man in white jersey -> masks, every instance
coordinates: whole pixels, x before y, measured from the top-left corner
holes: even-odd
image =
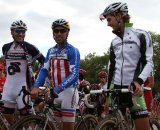
[[[4,89],[2,97],[2,99],[4,102],[4,107],[2,112],[3,112],[5,116],[9,123],[13,123],[13,114],[15,110],[16,106],[20,112],[20,116],[21,114],[23,116],[28,115],[28,110],[25,106],[22,100],[23,93],[22,92],[20,96],[17,95],[21,92],[22,86],[26,86],[26,88],[31,87],[31,80],[29,81],[31,75],[28,74],[32,74],[28,71],[31,66],[33,59],[37,59],[42,65],[44,61],[44,57],[39,51],[36,47],[29,43],[24,41],[26,30],[27,32],[27,27],[25,23],[23,21],[19,20],[12,23],[10,28],[11,30],[11,34],[13,38],[13,42],[9,43],[3,45],[2,50],[3,54],[5,58],[6,66],[6,70],[7,74],[6,81],[4,85]]]
[[[62,126],[61,130],[74,130],[74,126],[76,110],[76,102],[78,102],[78,89],[77,91],[78,84],[78,80],[80,61],[80,55],[78,49],[73,46],[69,43],[68,44],[67,38],[69,34],[70,29],[69,22],[63,19],[57,19],[59,20],[55,20],[52,24],[53,37],[56,43],[56,45],[55,45],[49,49],[46,57],[44,65],[41,69],[34,85],[34,89],[32,90],[32,94],[36,96],[37,95],[39,90],[38,87],[42,85],[43,85],[44,82],[46,77],[47,77],[49,72],[51,71],[51,74],[52,86],[55,92],[58,93],[58,98],[55,99],[55,104],[59,105],[61,112],[54,110],[54,116],[62,121]]]
[[[135,89],[134,93],[136,102],[140,105],[139,106],[138,108],[132,101],[132,94],[130,93],[123,93],[119,95],[119,103],[120,105],[125,104],[127,104],[127,106],[130,110],[132,118],[134,119],[135,127],[136,130],[149,130],[149,124],[148,111],[146,110],[146,106],[143,95],[142,86],[142,85],[153,70],[153,49],[152,40],[150,34],[146,31],[134,28],[132,23],[130,23],[130,16],[128,12],[128,7],[126,3],[119,2],[115,2],[108,5],[100,16],[100,19],[103,20],[105,19],[107,21],[107,25],[111,27],[113,29],[112,31],[116,36],[112,41],[110,46],[110,50],[108,76],[108,83],[107,88],[109,89],[116,88],[114,89],[130,88],[130,84],[132,83],[135,87]],[[124,114],[126,109],[120,107],[121,110]]]

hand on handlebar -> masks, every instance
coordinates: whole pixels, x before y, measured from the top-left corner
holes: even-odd
[[[38,88],[33,88],[31,92],[31,97],[32,99],[36,99],[38,97],[38,93],[40,93],[42,91]]]
[[[140,84],[137,82],[135,82],[131,83],[131,84],[129,87],[130,90],[134,89],[130,87],[134,87],[132,86],[131,85],[134,84],[135,90],[133,90],[135,96],[137,96],[141,97],[143,94],[142,88]]]

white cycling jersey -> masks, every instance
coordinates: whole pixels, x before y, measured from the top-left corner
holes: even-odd
[[[16,48],[15,49],[15,44],[12,44],[11,48],[9,50],[6,55],[6,64],[7,76],[6,81],[4,85],[4,89],[2,99],[2,100],[12,103],[7,107],[12,107],[12,105],[11,104],[15,102],[16,103],[18,104],[18,108],[23,108],[24,106],[22,99],[22,93],[21,96],[18,96],[19,93],[22,88],[22,86],[27,86],[26,79],[27,62],[25,57],[25,52],[23,48],[19,46]]]
[[[139,29],[135,29],[130,26],[126,26],[124,32],[123,38],[120,38],[120,36],[118,36],[112,41],[110,49],[109,73],[108,80],[108,87],[110,86],[111,82],[117,85],[126,86],[130,85],[131,81],[136,81],[140,83],[140,84],[144,84],[143,83],[153,70],[153,59],[152,61],[153,53],[153,47],[151,37],[148,32]]]

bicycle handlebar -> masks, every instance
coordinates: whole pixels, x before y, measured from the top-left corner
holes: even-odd
[[[127,89],[129,88],[124,88],[122,89],[116,89],[102,90],[104,89],[98,90],[91,90],[90,93],[85,95],[84,99],[85,105],[89,108],[95,108],[95,105],[94,104],[90,104],[88,101],[89,98],[91,94],[97,94],[108,93],[106,94],[111,93],[116,93],[114,94],[122,93],[126,93],[130,92],[133,93],[133,91],[131,91],[136,89],[134,88],[131,90]],[[140,106],[136,101],[134,98],[133,103],[136,107],[140,107]]]
[[[86,94],[84,97],[84,101],[86,106],[88,107],[86,108],[95,108],[95,105],[93,105],[88,102],[88,98],[90,97],[90,94]]]

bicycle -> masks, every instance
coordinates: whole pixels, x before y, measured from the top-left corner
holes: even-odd
[[[149,115],[150,126],[151,130],[160,130],[159,116],[159,112],[160,104],[158,99],[156,98],[155,97],[152,101],[151,107],[152,105],[152,110],[150,114]],[[150,91],[151,89],[152,88],[146,87],[144,87],[144,91]]]
[[[101,130],[105,129],[110,130],[116,130],[114,129],[118,130],[120,129],[121,130],[134,130],[135,128],[133,120],[131,117],[131,116],[130,112],[128,108],[127,107],[126,112],[124,116],[123,115],[119,108],[119,103],[117,102],[119,97],[118,96],[119,93],[126,93],[130,91],[127,89],[113,89],[111,90],[106,90],[108,91],[100,90],[90,91],[91,95],[93,93],[111,93],[116,95],[114,99],[113,99],[111,103],[111,107],[112,115],[109,116],[111,117],[107,117],[101,122],[100,123],[96,128],[95,130]],[[160,129],[160,125],[158,121],[153,118],[149,118],[150,128],[152,130],[158,130]],[[87,99],[89,95],[87,95],[86,98],[86,104],[90,105],[90,107],[93,107],[93,105],[88,104]],[[138,106],[138,105],[135,101],[134,104]],[[145,87],[144,88],[145,90]]]
[[[1,111],[0,109],[0,130],[11,130],[11,128],[9,128],[13,125],[11,124],[9,124],[4,115]],[[16,110],[14,113],[14,120],[13,124],[19,120],[21,119],[21,118],[18,111]],[[0,108],[3,109],[3,106],[4,104],[2,100],[0,100]],[[16,104],[17,103],[12,101],[12,103]],[[19,94],[18,97],[20,94],[19,92]],[[0,94],[1,96],[1,92]]]
[[[134,128],[134,124],[132,122],[129,111],[126,111],[126,116],[124,117],[119,107],[120,107],[119,104],[118,100],[119,96],[119,93],[126,93],[130,91],[127,89],[115,89],[107,90],[105,91],[101,89],[102,90],[91,90],[89,94],[85,96],[85,103],[86,103],[88,107],[94,107],[94,105],[88,103],[88,100],[87,100],[90,95],[91,94],[100,93],[108,93],[108,94],[110,93],[115,95],[115,96],[111,103],[111,111],[112,113],[101,121],[96,127],[95,130],[116,130],[114,129],[119,130],[133,130]]]
[[[35,130],[41,130],[39,129],[48,130],[59,130],[60,128],[59,124],[61,124],[55,118],[53,113],[53,109],[56,109],[53,103],[55,97],[56,99],[57,95],[55,95],[55,93],[51,93],[52,92],[53,92],[53,89],[49,89],[51,95],[49,99],[50,100],[44,101],[43,99],[44,104],[44,108],[43,111],[38,113],[39,114],[27,116],[23,118],[12,126],[11,128],[12,130],[27,129],[30,127]],[[87,126],[87,128],[86,130],[89,130],[88,127],[89,126],[87,122],[91,122],[89,121],[95,122],[96,126],[98,124],[95,119],[92,115],[88,115],[84,117],[83,118],[81,114],[80,119],[82,120],[79,120],[76,126],[75,130],[82,130],[81,128],[85,128],[83,130],[85,130],[86,126]],[[25,102],[25,100],[24,101],[25,105],[31,108],[33,108],[34,107],[26,103]],[[87,123],[87,124],[85,127],[85,123]],[[24,99],[25,99],[25,96],[24,96],[23,100]],[[29,91],[28,94],[30,94]]]
[[[79,96],[80,98],[78,103],[78,107],[76,115],[76,120],[77,120],[74,128],[76,129],[74,130],[92,130],[98,125],[98,121],[96,117],[90,114],[87,114],[89,113],[85,110],[87,109],[85,104],[84,102],[84,98],[85,94],[80,92],[79,91]]]

